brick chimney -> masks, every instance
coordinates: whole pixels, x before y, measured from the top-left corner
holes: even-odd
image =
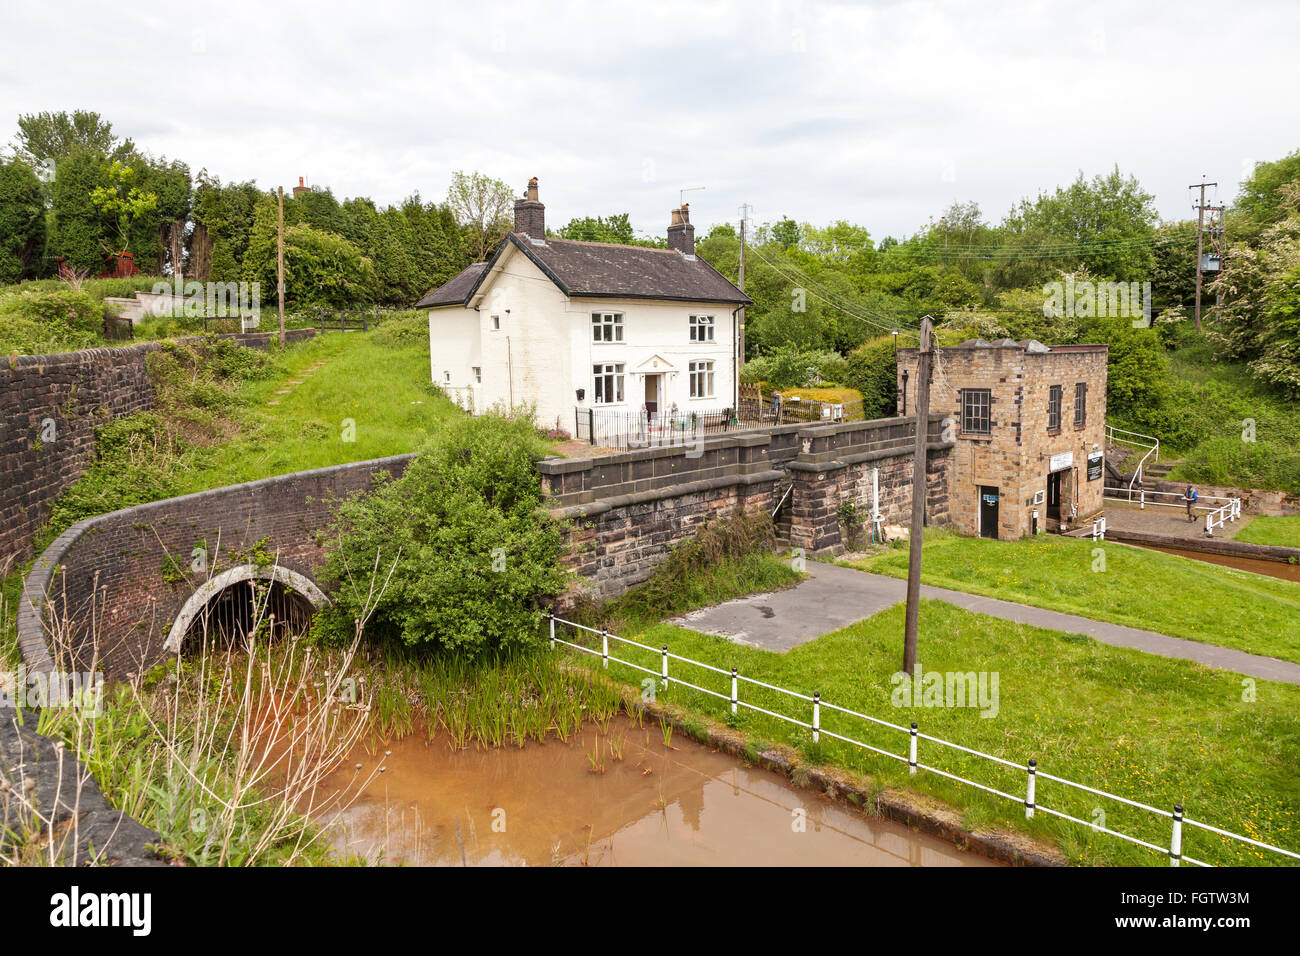
[[[694,228],[689,219],[689,204],[683,203],[679,208],[672,210],[670,224],[667,230],[668,247],[685,255],[694,255]]]
[[[311,190],[305,186],[304,177],[300,176],[298,185],[292,188],[292,194],[295,199]]]
[[[514,231],[538,239],[545,239],[544,204],[538,200],[538,177],[532,177],[528,182],[526,196],[514,202]]]

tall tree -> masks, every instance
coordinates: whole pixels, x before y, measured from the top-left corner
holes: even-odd
[[[34,167],[41,168],[57,163],[81,151],[121,159],[135,148],[130,140],[119,140],[113,133],[111,123],[103,119],[98,112],[77,110],[70,114],[65,111],[22,114],[18,117],[19,134],[13,145],[17,155]]]
[[[458,170],[454,173],[446,202],[465,231],[470,251],[476,261],[485,259],[510,229],[510,216],[515,196],[507,184],[477,172],[467,173]]]
[[[10,283],[39,276],[43,265],[42,259],[46,237],[46,212],[42,186],[35,172],[29,164],[19,158],[8,162],[0,161],[0,283]]]

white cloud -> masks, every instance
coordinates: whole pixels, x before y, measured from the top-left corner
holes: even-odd
[[[417,190],[427,199],[442,198],[453,169],[479,169],[519,186],[538,174],[550,222],[627,210],[639,230],[660,233],[682,186],[707,186],[689,195],[697,225],[733,219],[741,202],[752,202],[760,220],[789,215],[816,222],[848,217],[880,236],[911,233],[953,201],[974,199],[995,220],[1019,197],[1118,166],[1140,178],[1167,218],[1187,215],[1187,185],[1206,173],[1229,199],[1248,159],[1275,159],[1297,147],[1294,51],[1300,8],[1290,3],[1177,3],[1160,10],[1133,3],[1021,3],[1004,8],[972,3],[653,3],[316,3],[287,7],[240,1],[135,4],[106,15],[101,3],[61,2],[55,24],[47,7],[33,4],[8,10],[0,54],[0,118],[45,109],[96,108],[141,146],[230,178],[290,186],[300,174],[342,196],[361,194],[387,204]]]

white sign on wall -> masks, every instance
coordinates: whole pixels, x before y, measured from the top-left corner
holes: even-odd
[[[1073,461],[1073,452],[1069,451],[1050,456],[1049,465],[1049,472],[1054,472],[1066,469],[1072,467]]]

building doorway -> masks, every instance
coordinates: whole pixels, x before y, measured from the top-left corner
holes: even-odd
[[[989,486],[979,486],[979,533],[981,537],[998,539],[999,492],[997,487]]]
[[[1047,492],[1046,496],[1047,516],[1048,520],[1057,522],[1059,527],[1061,515],[1061,478],[1062,472],[1051,472],[1048,477]]]
[[[648,414],[653,418],[659,410],[662,399],[661,394],[662,382],[661,384],[662,374],[646,374],[645,379],[645,394],[644,405]]]

